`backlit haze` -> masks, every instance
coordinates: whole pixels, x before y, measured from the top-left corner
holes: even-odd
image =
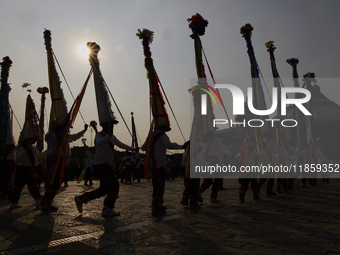
[[[36,1],[2,1],[1,3],[0,15],[1,27],[0,57],[9,56],[13,62],[9,75],[9,82],[12,89],[10,93],[10,102],[20,125],[23,126],[25,102],[28,93],[20,86],[26,82],[31,84],[32,95],[38,112],[40,107],[40,96],[36,91],[38,87],[48,86],[47,59],[43,36],[44,28],[51,31],[52,47],[74,96],[78,94],[90,70],[86,42],[93,41],[100,45],[101,49],[99,53],[101,72],[128,125],[131,129],[131,112],[133,112],[140,142],[144,143],[150,124],[149,99],[149,89],[144,66],[144,57],[141,42],[136,35],[137,29],[147,28],[154,31],[154,41],[150,46],[155,67],[186,140],[190,137],[190,106],[193,100],[188,92],[191,79],[196,77],[194,50],[187,19],[198,12],[209,22],[205,35],[201,37],[202,43],[215,79],[219,83],[235,84],[245,92],[247,87],[251,86],[250,67],[245,40],[240,33],[240,28],[248,22],[254,27],[252,39],[256,57],[267,86],[270,92],[273,85],[269,56],[264,45],[269,40],[275,41],[276,50],[275,54],[278,71],[286,86],[293,86],[291,66],[286,63],[286,58],[299,58],[298,71],[301,85],[303,75],[308,72],[314,72],[323,94],[336,103],[340,105],[339,62],[340,55],[339,44],[340,40],[338,31],[340,0],[287,0],[283,1],[261,0],[237,0],[205,1],[201,0],[169,1],[144,0],[128,1]],[[98,121],[93,78],[90,79],[80,110],[87,124],[92,120]],[[131,138],[115,106],[115,115],[120,122],[115,128],[114,133],[123,143],[131,144]],[[182,144],[184,141],[168,106],[166,105],[172,129],[168,134],[171,140]],[[73,102],[72,97],[61,72],[58,70],[67,104],[69,110]],[[232,114],[231,94],[227,92],[221,94],[228,112]],[[84,123],[79,114],[71,133],[77,132],[83,129]],[[14,134],[17,141],[21,129],[14,119]],[[46,107],[47,121],[49,116],[51,100],[47,93]],[[91,145],[91,132],[86,132],[87,144]],[[322,78],[337,78],[329,82],[322,84]],[[216,110],[223,118],[223,113],[218,105]],[[80,140],[73,145],[82,146]],[[48,128],[45,122],[45,133]],[[207,76],[210,76],[206,67]]]

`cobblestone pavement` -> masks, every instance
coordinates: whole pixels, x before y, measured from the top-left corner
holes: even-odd
[[[115,209],[121,212],[121,216],[106,219],[101,216],[103,198],[92,201],[85,205],[82,215],[77,211],[73,197],[98,186],[97,180],[92,187],[86,187],[73,181],[69,182],[70,186],[61,188],[54,202],[59,208],[58,213],[42,214],[36,208],[33,200],[25,187],[20,202],[21,208],[11,210],[7,200],[0,200],[0,254],[196,254],[340,254],[340,180],[331,179],[329,184],[318,181],[318,186],[303,188],[299,186],[300,180],[295,180],[295,189],[286,194],[268,197],[262,192],[259,201],[253,201],[251,191],[247,191],[245,204],[238,201],[237,179],[224,180],[224,185],[228,190],[218,192],[222,204],[210,204],[208,190],[203,195],[204,203],[199,211],[193,212],[180,204],[183,180],[166,181],[165,204],[168,208],[167,216],[159,217],[151,217],[151,183],[144,179],[139,183],[120,186],[120,194]]]

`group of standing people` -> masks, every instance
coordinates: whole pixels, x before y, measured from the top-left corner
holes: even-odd
[[[56,138],[60,127],[56,125],[54,129],[46,134],[45,139],[48,143],[48,150],[40,153],[35,145],[37,138],[25,138],[17,151],[17,168],[15,174],[13,186],[7,194],[11,202],[11,208],[20,208],[19,201],[21,191],[26,184],[36,203],[37,208],[43,213],[55,212],[59,209],[53,204],[53,200],[61,186],[46,184],[46,190],[43,196],[39,189],[40,184],[36,171],[39,159],[46,158],[47,165],[51,164],[56,143]],[[104,122],[102,126],[102,131],[97,132],[95,139],[96,152],[93,165],[94,171],[100,182],[99,188],[75,197],[75,201],[78,211],[82,213],[84,205],[92,200],[106,195],[102,212],[103,217],[117,216],[121,213],[114,210],[119,191],[119,182],[114,170],[114,147],[116,146],[127,151],[138,152],[139,148],[134,148],[123,143],[113,134],[113,123]],[[159,135],[155,142],[153,154],[157,167],[153,173],[152,182],[153,187],[152,198],[152,215],[162,215],[166,213],[167,208],[163,205],[164,191],[166,176],[167,162],[166,149],[185,149],[182,162],[185,170],[187,156],[190,151],[190,143],[188,142],[183,145],[171,142],[166,134],[167,128],[160,127],[154,131]],[[205,178],[201,184],[199,179],[191,179],[183,172],[185,188],[181,202],[183,206],[188,206],[192,209],[198,209],[202,201],[202,194],[211,186],[210,203],[220,203],[216,196],[223,185],[223,178]],[[288,192],[288,189],[293,189],[294,176],[287,176],[287,178],[278,178],[276,184],[276,192],[273,191],[274,179],[252,178],[246,178],[241,175],[239,179],[240,186],[239,191],[239,198],[243,202],[249,183],[253,194],[254,200],[258,200],[261,186],[267,182],[266,195],[273,195],[277,193]],[[194,154],[199,160],[209,162],[210,158],[217,157],[223,163],[230,162],[232,155],[235,156],[235,148],[224,144],[217,138],[212,137],[205,145],[196,145]],[[304,157],[305,162],[328,162],[322,151],[321,139],[317,139],[314,156],[312,159],[307,150],[297,151],[291,146],[286,150],[277,147],[271,137],[267,135],[267,143],[275,154],[284,157],[288,160],[294,160],[296,156]],[[257,165],[260,156],[266,158],[264,150],[258,151],[253,143],[249,141],[248,148],[249,152],[247,165]],[[6,152],[2,142],[0,151],[2,169],[10,167],[6,159]],[[83,131],[69,136],[68,142],[75,141],[84,135],[88,127],[86,124]],[[316,182],[316,176],[303,176],[301,184],[304,188],[307,180],[314,186]],[[2,183],[1,187],[6,191],[7,180],[1,177]],[[241,151],[235,157],[238,161],[241,156]],[[127,154],[125,160],[134,158]],[[322,181],[329,182],[327,175]],[[146,142],[140,149],[145,150]]]
[[[141,150],[146,151],[147,156],[144,163],[153,186],[152,197],[152,216],[165,215],[167,208],[163,205],[165,184],[168,166],[166,153],[167,149],[185,150],[182,162],[185,167],[184,180],[185,188],[181,202],[185,206],[190,205],[190,209],[198,209],[204,192],[211,188],[210,203],[219,203],[218,191],[223,189],[223,178],[205,178],[201,184],[199,179],[190,178],[190,163],[189,156],[191,151],[196,161],[206,165],[212,162],[218,162],[221,166],[233,160],[231,150],[238,150],[232,146],[227,146],[214,136],[213,132],[207,132],[201,144],[197,142],[190,149],[190,142],[186,142],[182,145],[170,141],[166,133],[171,130],[168,116],[164,107],[164,102],[158,84],[159,80],[153,67],[149,45],[152,41],[153,32],[145,29],[137,34],[142,41],[150,87],[150,97],[154,107],[152,107],[153,119],[147,139],[141,148],[128,146],[119,140],[113,133],[114,125],[118,123],[112,111],[106,84],[100,72],[98,56],[101,47],[93,42],[86,43],[90,50],[90,62],[94,77],[96,102],[99,122],[102,130],[98,132],[95,126],[96,134],[94,142],[96,151],[93,161],[93,170],[100,182],[99,188],[74,197],[77,210],[82,213],[84,204],[106,195],[102,212],[103,217],[117,216],[121,213],[114,210],[115,204],[119,194],[119,181],[115,173],[114,164],[114,146],[126,150],[126,157],[122,160],[121,171],[124,166],[124,174],[121,182],[131,183],[131,175],[140,182],[140,171],[136,170],[136,166],[142,164],[141,159],[134,160],[130,153]],[[25,124],[20,136],[17,151],[17,163],[14,171],[6,159],[5,143],[6,139],[0,138],[0,175],[8,178],[1,178],[1,187],[11,201],[11,208],[20,208],[19,202],[20,194],[26,183],[38,209],[43,213],[57,212],[58,208],[53,201],[60,188],[65,170],[65,160],[70,157],[70,150],[69,143],[80,139],[88,129],[88,125],[84,124],[84,129],[76,134],[69,134],[70,127],[67,123],[69,116],[58,76],[52,59],[49,64],[51,70],[50,85],[52,105],[49,129],[44,138],[48,145],[47,151],[39,151],[35,145],[38,140],[42,138],[42,132],[32,99],[29,94],[27,98]],[[300,152],[291,147],[285,150],[277,146],[270,135],[266,138],[267,152],[255,149],[256,145],[246,139],[245,143],[247,148],[247,162],[242,161],[241,148],[235,158],[240,160],[239,164],[254,165],[259,164],[259,157],[263,158],[265,162],[275,165],[275,157],[279,156],[289,160],[295,156],[305,156],[305,163],[326,161],[320,146],[313,154],[310,150],[315,146],[311,146],[306,150]],[[240,176],[239,200],[244,201],[245,194],[250,183],[254,199],[258,200],[261,186],[267,182],[266,195],[275,195],[274,186],[274,178],[251,178]],[[286,192],[292,185],[295,176],[286,176],[277,179],[276,192]],[[43,177],[46,189],[43,195],[39,192],[40,180],[38,176],[39,163],[41,159],[46,159],[46,173]],[[44,34],[46,48],[51,60],[52,58],[50,31],[45,30]],[[311,181],[311,185],[315,185],[315,176],[307,176]],[[306,176],[303,176],[302,185],[306,185]],[[2,84],[2,91],[6,84]],[[10,184],[13,179],[13,188]],[[5,93],[1,92],[2,98]]]

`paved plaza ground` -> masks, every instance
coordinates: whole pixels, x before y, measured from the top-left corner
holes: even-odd
[[[103,218],[101,214],[103,198],[92,201],[85,205],[82,215],[77,211],[73,197],[98,186],[99,182],[95,181],[93,187],[87,187],[74,181],[66,188],[62,187],[55,199],[55,205],[59,207],[58,213],[41,214],[25,187],[23,191],[19,209],[12,209],[6,200],[0,200],[0,254],[167,254],[340,254],[340,180],[331,179],[329,184],[319,181],[317,186],[300,187],[300,180],[295,180],[295,188],[287,194],[267,197],[262,189],[259,201],[253,201],[251,191],[247,191],[245,203],[238,201],[238,185],[236,179],[224,179],[224,185],[228,190],[218,192],[222,204],[210,204],[208,190],[203,195],[204,202],[200,211],[193,212],[180,204],[183,183],[182,178],[166,182],[165,199],[164,205],[168,207],[167,215],[160,217],[151,216],[151,200],[152,184],[145,179],[131,185],[121,185],[115,210],[122,212],[120,216],[112,218]]]

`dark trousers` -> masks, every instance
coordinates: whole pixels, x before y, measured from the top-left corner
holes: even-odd
[[[138,167],[139,168],[134,168],[133,171],[133,179],[136,180],[137,179],[139,183],[140,179],[140,168]]]
[[[63,180],[63,181],[66,185],[68,183],[70,174],[69,173],[69,166],[65,166]]]
[[[35,167],[27,166],[18,166],[17,168],[15,177],[13,190],[11,195],[11,199],[12,203],[17,203],[19,200],[21,192],[26,183],[32,197],[36,200],[41,199],[41,195],[40,195],[38,182],[36,173],[36,169]]]
[[[93,183],[93,176],[91,168],[87,168],[85,174],[85,178],[84,183],[86,186],[89,181],[90,187]]]
[[[221,188],[223,183],[223,179],[221,178],[213,178],[215,179],[209,178],[210,179],[206,178],[208,179],[204,179],[199,189],[202,194],[205,190],[207,190],[212,184],[212,190],[210,196],[211,198],[215,198],[217,197],[217,193],[220,188]]]
[[[261,178],[260,180],[259,178],[258,184],[260,188],[264,183],[268,182],[267,183],[267,189],[265,190],[269,191],[272,191],[273,189],[275,179],[274,178],[270,178],[266,179],[265,178]]]
[[[104,201],[104,206],[112,209],[114,206],[119,193],[119,182],[114,172],[114,171],[113,167],[108,164],[100,164],[98,165],[94,165],[94,171],[100,181],[100,185],[98,189],[92,190],[94,191],[84,193],[81,197],[82,200],[86,202],[99,198],[107,194],[107,195]]]
[[[64,168],[63,170],[62,165],[63,164],[59,163],[59,167],[60,168],[56,169],[56,173],[53,179],[46,178],[45,183],[46,190],[44,195],[42,199],[42,202],[46,205],[51,205],[53,201],[54,198],[58,192],[60,188],[63,176]],[[49,156],[48,158],[47,156],[47,162],[46,166],[49,167],[53,157]],[[49,176],[51,176],[53,169],[54,171],[54,166],[51,166],[49,170]]]
[[[0,167],[0,186],[1,190],[5,193],[4,198],[6,198],[6,196],[9,196],[11,192],[12,186],[9,182],[10,178],[9,180],[6,176],[8,171]]]
[[[280,180],[278,177],[276,184],[277,187],[281,187],[283,191],[288,191],[288,179],[284,178],[280,178]]]
[[[132,166],[130,165],[126,165],[125,172],[125,177],[126,183],[131,183],[131,182]]]
[[[185,188],[183,192],[183,199],[188,200],[190,199],[190,204],[196,204],[199,202],[197,201],[198,195],[198,191],[200,187],[200,179],[192,179],[189,177],[185,177],[185,173],[184,176],[184,184]]]
[[[45,171],[45,166],[43,165],[38,165],[36,168],[37,178],[39,186],[40,185],[43,179],[43,178]]]
[[[239,189],[239,193],[240,195],[244,195],[248,189],[250,183],[250,186],[254,196],[258,195],[259,194],[259,190],[257,180],[256,178],[239,178],[238,183],[239,181],[240,186]]]
[[[153,172],[152,184],[153,184],[152,203],[153,206],[156,207],[161,206],[163,202],[164,190],[165,184],[166,172],[165,167],[160,167],[162,168],[157,168],[157,170]]]

